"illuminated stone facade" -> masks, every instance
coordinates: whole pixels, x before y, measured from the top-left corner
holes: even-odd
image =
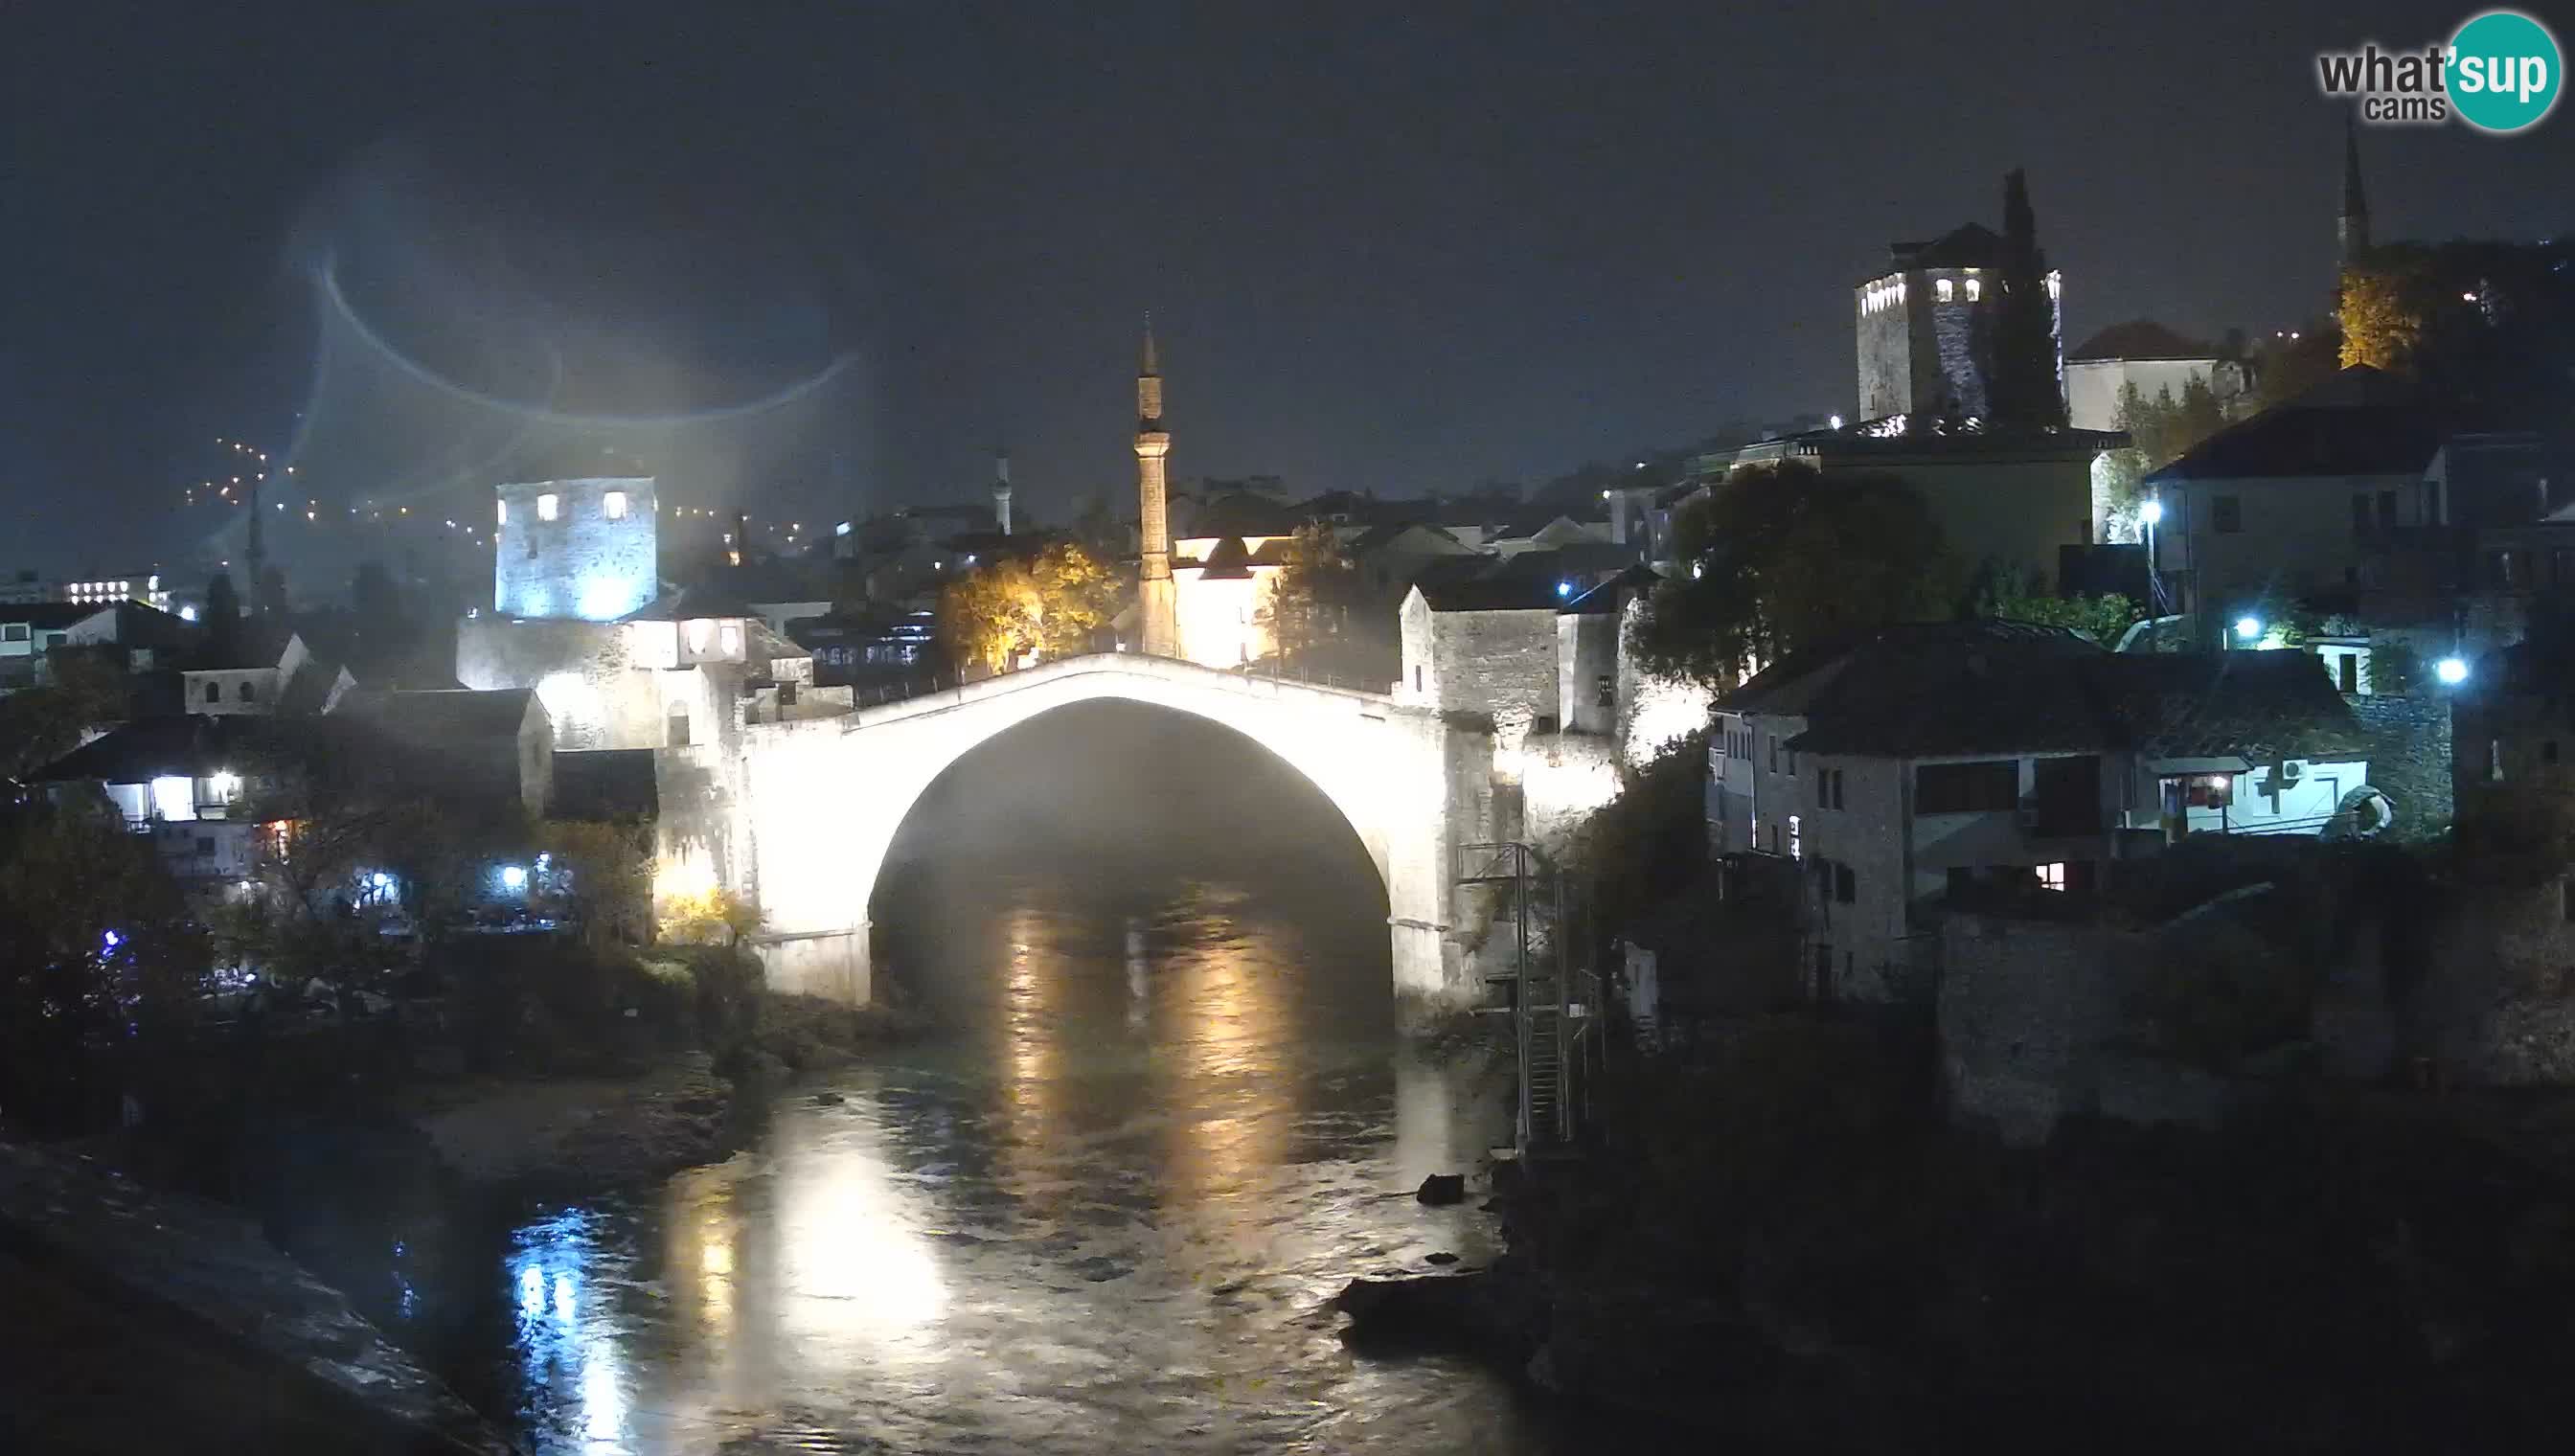
[[[658,596],[657,507],[653,478],[599,478],[502,485],[496,497],[495,613],[506,618],[613,622],[644,607]]]

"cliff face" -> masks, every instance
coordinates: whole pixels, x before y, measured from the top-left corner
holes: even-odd
[[[318,1450],[505,1456],[514,1449],[453,1393],[396,1349],[339,1294],[269,1246],[248,1219],[204,1200],[154,1192],[87,1160],[0,1142],[0,1307],[12,1312],[0,1325],[0,1449],[37,1451]]]

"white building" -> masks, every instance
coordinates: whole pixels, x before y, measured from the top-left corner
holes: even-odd
[[[1922,993],[1932,929],[1916,909],[2023,892],[2078,894],[2095,887],[2110,861],[2153,852],[2168,840],[2196,832],[2322,834],[2367,781],[2364,737],[2315,656],[2299,653],[2113,655],[2062,631],[1986,622],[1890,629],[1845,652],[1791,657],[1719,700],[1710,751],[1710,837],[1718,851],[1793,859],[1807,887],[1804,959],[1815,995],[1900,1000]]]
[[[2123,392],[2133,386],[2144,403],[2151,405],[2163,397],[2178,403],[2192,384],[2206,385],[2222,407],[2233,405],[2243,394],[2245,379],[2241,367],[2221,358],[2215,348],[2145,319],[2107,327],[2093,335],[2067,357],[2064,372],[2068,422],[2073,428],[2106,432],[2124,428],[2118,419]]]

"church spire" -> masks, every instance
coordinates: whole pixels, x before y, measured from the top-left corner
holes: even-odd
[[[2359,162],[2356,121],[2346,117],[2345,160],[2342,203],[2337,225],[2339,261],[2343,267],[2351,267],[2371,246],[2369,216]]]

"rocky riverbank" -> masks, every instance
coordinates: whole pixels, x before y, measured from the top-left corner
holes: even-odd
[[[221,1204],[149,1189],[91,1159],[0,1143],[0,1450],[124,1453],[139,1450],[305,1450],[505,1456],[512,1448],[466,1405],[356,1313],[345,1298],[269,1246],[255,1223]]]
[[[1354,1283],[1341,1297],[1354,1341],[1458,1347],[1569,1403],[1652,1415],[1738,1444],[1873,1453],[2055,1444],[2091,1449],[2523,1450],[2558,1429],[2557,1376],[2575,1349],[2575,1181],[2541,1141],[2497,1136],[2494,1121],[2455,1101],[2317,1084],[2210,1132],[2069,1124],[2047,1148],[2022,1152],[1949,1127],[1901,1041],[1847,1028],[1773,1026],[1750,1033],[1715,1064],[1631,1066],[1600,1086],[1601,1136],[1586,1156],[1497,1187],[1510,1252],[1480,1273]]]

